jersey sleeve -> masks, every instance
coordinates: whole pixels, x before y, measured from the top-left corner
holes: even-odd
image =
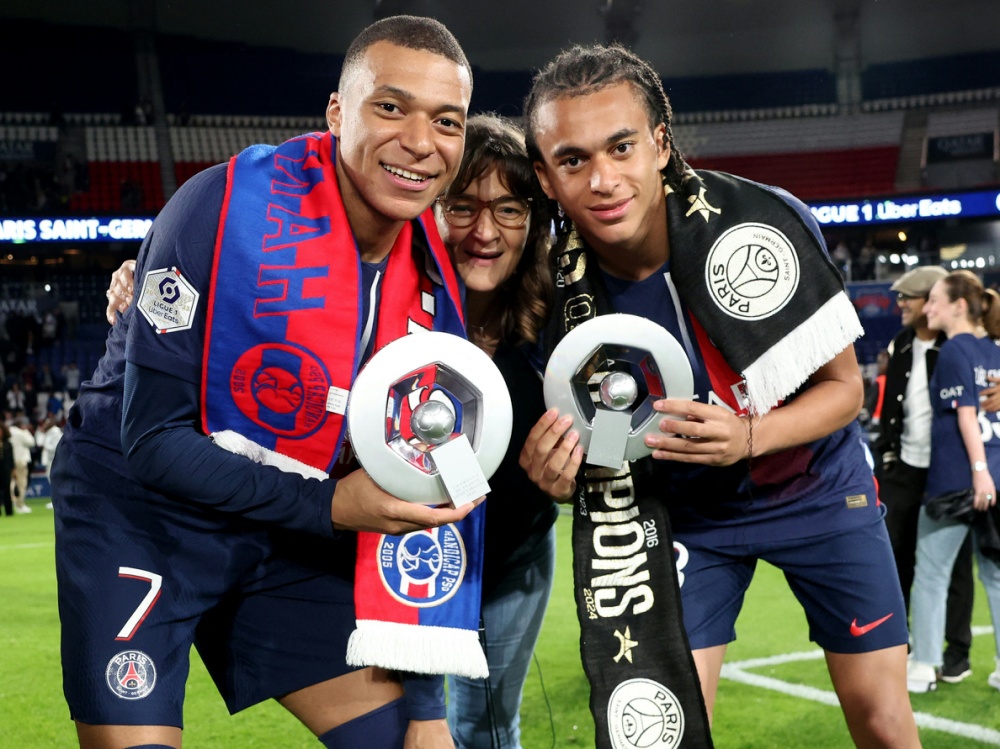
[[[426,675],[410,673],[402,673],[402,680],[404,691],[406,717],[410,720],[430,720],[441,719],[446,716],[444,677],[439,675]]]
[[[180,188],[157,217],[137,260],[135,313],[128,331],[125,356],[127,361],[164,372],[193,383],[200,382],[208,292],[214,259],[214,248],[226,183],[226,166],[218,165],[195,175]]]
[[[290,529],[303,531],[327,537],[334,537],[331,506],[336,480],[307,479],[226,451],[200,432],[199,393],[197,384],[158,370],[126,363],[121,445],[130,471],[136,480],[168,496],[176,496],[203,507]]]
[[[974,367],[972,358],[959,341],[949,340],[942,346],[929,387],[931,401],[936,410],[952,411],[961,406],[972,406],[978,408],[979,404],[977,388],[975,384]]]

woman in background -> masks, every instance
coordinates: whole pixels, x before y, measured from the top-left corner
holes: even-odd
[[[924,506],[919,515],[915,575],[911,594],[912,652],[908,668],[908,687],[911,692],[927,692],[936,688],[936,669],[941,666],[947,590],[956,556],[972,526],[952,519],[933,520],[927,513],[926,500],[930,498],[971,489],[975,511],[996,513],[996,477],[1000,477],[1000,420],[997,413],[981,411],[980,392],[989,385],[987,377],[1000,375],[1000,349],[994,340],[1000,337],[1000,294],[986,289],[975,274],[964,270],[951,273],[933,285],[924,309],[930,329],[943,331],[948,337],[941,350],[929,387],[933,411],[931,455]],[[1000,652],[1000,564],[983,553],[978,534],[974,537],[979,573],[989,600],[998,656]],[[1000,660],[987,682],[1000,690]]]

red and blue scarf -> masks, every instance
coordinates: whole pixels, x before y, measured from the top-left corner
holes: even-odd
[[[282,468],[315,477],[342,476],[356,467],[346,438],[346,420],[342,403],[360,369],[363,297],[360,255],[341,199],[335,169],[335,142],[330,134],[312,133],[275,146],[252,146],[230,160],[210,291],[202,384],[203,428],[207,434],[228,436],[218,444]],[[352,635],[347,662],[424,673],[455,673],[485,677],[486,663],[477,638],[480,598],[483,508],[478,508],[460,524],[399,537],[359,532],[355,588],[357,631]],[[403,226],[389,255],[378,304],[375,350],[413,331],[436,330],[465,336],[458,283],[429,211]],[[430,552],[443,558],[415,581],[414,564]],[[392,548],[416,554],[401,574]]]

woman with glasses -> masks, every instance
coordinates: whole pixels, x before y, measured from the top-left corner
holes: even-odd
[[[556,505],[530,482],[518,465],[518,453],[544,406],[540,382],[526,355],[545,319],[551,281],[546,266],[550,229],[546,200],[538,187],[525,147],[523,134],[512,122],[493,115],[479,115],[468,120],[464,157],[458,176],[437,205],[441,234],[466,288],[466,320],[469,339],[491,356],[504,376],[514,404],[514,424],[507,456],[490,481],[492,491],[487,502],[483,599],[484,644],[491,674],[488,681],[449,677],[448,718],[457,748],[520,747],[519,710],[522,690],[549,596],[554,568]]]

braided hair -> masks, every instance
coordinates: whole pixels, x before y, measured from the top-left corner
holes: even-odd
[[[629,83],[647,109],[651,130],[663,123],[665,129],[664,146],[670,148],[670,158],[662,172],[665,183],[675,188],[679,186],[689,168],[675,143],[672,128],[672,108],[663,88],[662,80],[650,64],[619,44],[582,46],[576,45],[563,51],[536,74],[523,108],[527,127],[526,139],[529,155],[533,161],[543,161],[534,136],[538,109],[546,103],[557,98],[581,96],[621,83]]]

